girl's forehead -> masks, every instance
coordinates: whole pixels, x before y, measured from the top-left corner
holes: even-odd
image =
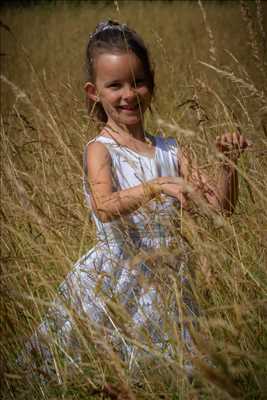
[[[122,75],[132,73],[130,74],[137,73],[143,73],[144,71],[143,65],[141,61],[133,52],[129,51],[130,52],[120,53],[116,52],[112,53],[103,53],[96,56],[95,63],[95,71],[97,76],[101,75],[105,76],[110,74],[115,75]]]

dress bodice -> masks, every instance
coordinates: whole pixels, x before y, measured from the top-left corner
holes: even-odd
[[[117,143],[112,137],[99,136],[92,140],[103,143],[108,150],[112,161],[112,174],[114,190],[122,190],[127,189],[161,176],[180,176],[179,154],[180,150],[175,139],[171,138],[164,138],[159,136],[153,137],[155,144],[155,152],[153,157],[143,155]],[[101,222],[92,209],[92,216],[96,225],[97,237],[102,240],[107,241],[117,240],[135,237],[141,238],[150,234],[156,235],[160,227],[160,235],[162,235],[163,226],[165,221],[170,219],[177,209],[178,202],[173,198],[165,196],[161,201],[150,201],[147,205],[128,215],[106,223]],[[86,200],[91,210],[91,195],[87,177],[87,146],[86,144],[84,155],[84,188]]]

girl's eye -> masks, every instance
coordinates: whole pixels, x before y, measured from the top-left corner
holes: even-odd
[[[118,89],[120,88],[120,84],[118,82],[114,82],[108,85],[109,88]]]
[[[143,78],[139,78],[141,79],[136,79],[135,84],[137,85],[135,86],[140,86],[144,84],[145,84],[145,79]]]

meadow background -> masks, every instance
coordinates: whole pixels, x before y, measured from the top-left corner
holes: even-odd
[[[1,292],[1,339],[2,391],[4,399],[219,399],[264,399],[267,395],[267,301],[266,256],[267,226],[267,5],[264,1],[246,2],[232,1],[210,2],[182,1],[44,1],[1,5],[1,263],[2,267]],[[85,49],[89,34],[98,22],[110,18],[126,22],[140,33],[149,47],[156,75],[156,93],[151,114],[147,115],[147,129],[155,133],[160,131],[167,136],[175,136],[197,156],[202,167],[212,173],[220,161],[213,146],[215,136],[229,130],[239,130],[254,143],[238,164],[240,175],[240,199],[234,215],[227,219],[216,217],[201,209],[196,219],[184,215],[183,231],[192,249],[192,265],[195,275],[193,288],[202,312],[199,321],[199,335],[195,334],[196,346],[217,368],[211,368],[200,360],[195,361],[196,377],[191,385],[181,368],[181,357],[171,362],[159,357],[154,365],[145,365],[141,378],[133,377],[118,358],[101,343],[92,351],[93,343],[84,342],[84,361],[73,371],[59,361],[58,375],[48,384],[28,379],[16,363],[16,356],[26,339],[38,324],[61,282],[76,260],[94,244],[95,239],[89,211],[85,206],[82,189],[82,155],[84,144],[98,132],[86,112],[83,88],[85,78],[84,67]],[[83,338],[89,337],[81,323],[79,332]],[[179,339],[174,337],[173,342],[180,346]]]

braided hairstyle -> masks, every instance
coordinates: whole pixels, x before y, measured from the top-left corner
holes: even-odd
[[[94,61],[98,55],[105,53],[125,53],[131,51],[139,58],[142,63],[150,92],[152,96],[154,92],[154,72],[151,67],[148,51],[143,41],[139,35],[125,24],[121,24],[112,20],[108,20],[99,23],[96,27],[95,31],[90,35],[86,50],[86,81],[94,83],[96,76],[96,72],[94,68]],[[89,114],[97,119],[98,122],[105,123],[107,122],[107,116],[100,102],[95,102],[87,97],[87,105]]]

